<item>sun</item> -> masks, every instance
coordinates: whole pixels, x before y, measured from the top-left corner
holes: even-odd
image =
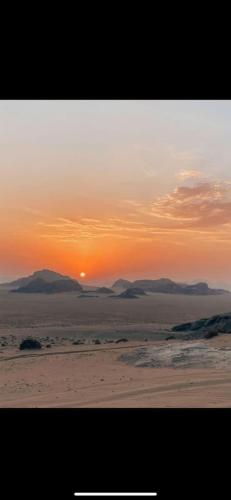
[[[85,272],[81,272],[80,275],[81,278],[83,278],[87,275],[86,274]]]

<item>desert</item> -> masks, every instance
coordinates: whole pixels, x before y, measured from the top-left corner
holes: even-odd
[[[0,100],[1,167],[0,174],[0,407],[228,407],[231,403],[230,391],[231,369],[231,301],[230,256],[231,232],[230,125],[231,109],[229,101],[203,100],[142,100],[85,99],[57,100]]]
[[[231,387],[231,358],[230,333],[221,333],[208,339],[203,336],[187,339],[187,333],[173,331],[177,325],[231,312],[231,294],[199,295],[156,293],[147,292],[134,300],[124,299],[115,294],[87,292],[84,300],[80,300],[82,293],[74,291],[59,293],[12,293],[11,287],[1,286],[0,293],[0,407],[189,407],[226,407],[231,405],[230,395]],[[20,350],[20,343],[29,336],[41,342],[41,349]]]

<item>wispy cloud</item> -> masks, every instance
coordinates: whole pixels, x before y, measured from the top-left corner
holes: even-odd
[[[125,238],[127,239],[136,236],[136,238],[142,237],[143,238],[147,236],[147,232],[153,228],[148,228],[145,224],[140,221],[136,221],[115,217],[108,217],[103,220],[80,217],[78,220],[73,220],[59,217],[52,222],[39,221],[37,224],[43,231],[39,234],[44,238],[49,238],[64,241],[78,241],[86,239],[92,239],[108,237]]]
[[[130,199],[124,199],[122,203],[128,205],[129,205],[133,207],[141,207],[142,205],[141,203],[136,200]]]
[[[176,177],[181,181],[186,181],[184,180],[200,178],[204,175],[203,174],[200,170],[192,169],[190,170],[183,170],[176,173]]]
[[[153,216],[170,220],[185,224],[190,227],[213,226],[221,225],[231,221],[231,191],[230,186],[224,183],[212,182],[204,182],[191,186],[182,186],[177,188],[171,193],[161,197],[152,203],[150,208],[150,212]]]
[[[182,175],[192,179],[193,185],[182,185],[177,187],[171,192],[159,197],[148,203],[141,203],[134,199],[125,199],[119,207],[119,212],[123,206],[123,216],[119,216],[116,210],[114,216],[103,216],[99,218],[79,216],[75,218],[60,216],[52,219],[42,218],[36,224],[38,229],[37,234],[43,238],[50,238],[58,241],[75,243],[105,238],[130,239],[137,241],[151,241],[172,239],[176,236],[176,241],[182,241],[183,235],[194,238],[211,240],[228,241],[231,236],[231,185],[230,181],[222,182],[216,180],[202,181],[198,172],[187,171],[187,175]]]

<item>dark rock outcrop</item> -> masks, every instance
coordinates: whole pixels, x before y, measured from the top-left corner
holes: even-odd
[[[62,279],[49,283],[42,279],[38,278],[35,279],[25,286],[20,287],[17,289],[12,290],[12,292],[17,293],[45,293],[49,294],[56,293],[76,291],[77,292],[82,292],[82,287],[77,281],[69,279]]]
[[[112,294],[115,292],[111,289],[106,287],[101,287],[97,288],[96,292],[102,294]]]
[[[123,292],[117,296],[117,297],[125,299],[133,299],[138,298],[138,297],[135,292],[134,292],[132,288],[129,288]]]
[[[127,292],[131,293],[129,292],[131,292],[136,295],[143,295],[141,296],[147,295],[145,291],[141,288],[137,287],[131,287],[130,289],[130,286],[127,290]]]
[[[209,318],[204,318],[196,321],[180,324],[172,327],[172,332],[187,332],[191,334],[195,337],[211,338],[217,334],[221,333],[231,333],[231,313],[227,313],[225,314],[215,315]]]
[[[210,331],[204,335],[204,338],[207,339],[214,338],[212,337],[218,336],[218,332],[214,331]]]
[[[42,346],[40,342],[37,340],[30,337],[27,337],[29,338],[23,340],[20,344],[19,348],[20,350],[35,349],[41,349]]]

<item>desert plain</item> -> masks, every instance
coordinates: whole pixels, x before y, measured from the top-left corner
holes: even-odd
[[[171,327],[177,324],[231,311],[231,294],[204,296],[193,296],[152,293],[136,299],[124,299],[107,296],[80,297],[78,293],[42,294],[15,294],[6,288],[0,288],[0,407],[52,407],[56,408],[67,407],[130,407],[134,408],[145,407],[231,407],[231,334],[219,335],[211,339],[183,340],[180,334],[174,334],[174,339],[167,340],[171,335]],[[19,351],[20,341],[29,336],[38,339],[42,345],[42,350]]]

